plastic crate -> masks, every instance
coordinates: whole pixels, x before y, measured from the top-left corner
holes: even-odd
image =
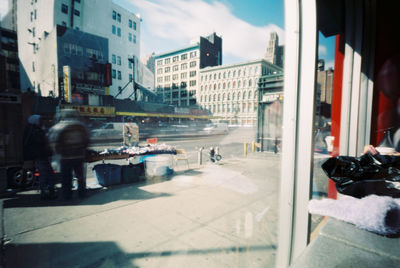
[[[144,162],[132,165],[126,165],[121,167],[121,182],[124,183],[131,183],[140,181],[140,178],[143,174],[144,176]]]
[[[170,155],[157,155],[155,156],[146,158],[145,161],[145,171],[146,177],[150,178],[153,177],[162,177],[168,175],[169,175],[172,164],[172,159]]]
[[[93,167],[94,173],[96,177],[99,184],[103,186],[107,186],[121,184],[121,166],[113,164],[98,164]]]

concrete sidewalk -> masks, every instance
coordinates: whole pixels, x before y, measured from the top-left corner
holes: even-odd
[[[180,171],[165,179],[153,179],[134,184],[127,184],[91,191],[88,197],[82,200],[76,198],[71,201],[40,201],[36,191],[21,192],[12,198],[4,199],[4,231],[10,242],[5,246],[4,255],[6,267],[254,267],[273,267],[276,249],[276,238],[278,218],[279,156],[266,153],[249,154],[248,158],[226,159],[215,165],[208,164],[198,168]]]

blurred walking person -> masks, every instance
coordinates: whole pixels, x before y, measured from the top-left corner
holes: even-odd
[[[55,149],[55,152],[61,156],[61,166],[62,190],[63,199],[72,199],[72,190],[73,172],[78,180],[78,196],[82,198],[86,196],[86,171],[84,163],[85,161],[86,150],[89,144],[89,134],[85,124],[81,122],[80,117],[77,111],[70,109],[63,109],[57,115],[57,123],[50,129],[50,137],[52,144]]]
[[[55,178],[53,170],[50,163],[50,159],[52,155],[52,152],[46,132],[44,131],[43,124],[40,115],[31,115],[28,119],[28,123],[24,131],[23,140],[23,153],[24,161],[34,161],[35,167],[39,173],[39,177],[40,195],[42,200],[46,200],[55,199],[56,197],[54,185],[55,183]]]
[[[274,154],[277,154],[279,150],[279,143],[278,138],[275,138],[274,143],[274,148],[273,146]]]

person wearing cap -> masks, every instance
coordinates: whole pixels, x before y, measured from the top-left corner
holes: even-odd
[[[52,151],[47,137],[45,132],[42,127],[42,121],[40,115],[31,115],[28,119],[28,123],[24,131],[23,140],[23,155],[24,161],[34,161],[35,167],[39,173],[40,194],[42,200],[48,200],[57,198],[55,191],[54,185],[55,181],[53,170],[50,163],[50,158],[52,155]]]

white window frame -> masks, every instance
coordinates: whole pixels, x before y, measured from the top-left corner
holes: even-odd
[[[316,1],[312,0],[285,0],[285,45],[284,90],[285,98],[283,118],[283,132],[281,161],[280,214],[279,220],[278,251],[276,262],[276,267],[288,267],[297,258],[307,245],[309,237],[308,230],[309,216],[307,206],[309,201],[311,178],[313,171],[313,131],[315,96],[315,90],[317,46]]]
[[[278,248],[276,267],[289,267],[306,247],[309,241],[309,216],[307,208],[310,197],[311,180],[313,173],[313,153],[312,128],[314,116],[315,76],[317,54],[316,1],[310,0],[285,0],[285,81],[284,90],[285,98],[283,120],[283,129],[281,175],[280,208]],[[373,1],[364,6],[365,12],[357,6],[357,1],[345,1],[345,55],[343,65],[343,72],[339,154],[344,155],[356,156],[361,154],[364,145],[370,143],[371,123],[373,96],[373,89],[375,29],[375,7]]]

